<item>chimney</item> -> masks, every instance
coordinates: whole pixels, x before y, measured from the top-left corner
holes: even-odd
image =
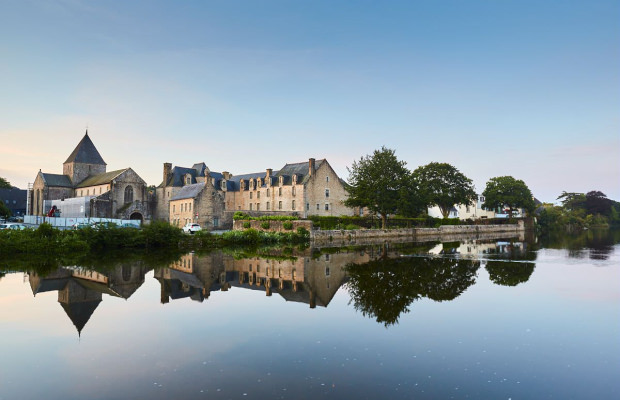
[[[230,180],[231,176],[233,176],[229,173],[231,172],[225,171],[223,171],[222,174],[225,180]]]
[[[314,172],[315,168],[315,160],[314,158],[310,158],[309,161],[309,176],[312,176]]]
[[[172,164],[170,163],[164,163],[163,166],[163,185],[164,187],[167,186],[168,180],[171,174],[172,170]]]
[[[274,171],[270,168],[268,169],[266,169],[266,179],[269,179],[271,176],[273,172]]]

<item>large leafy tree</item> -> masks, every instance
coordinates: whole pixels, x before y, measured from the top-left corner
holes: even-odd
[[[608,199],[606,195],[599,191],[589,191],[585,196],[585,205],[588,214],[594,214],[592,215],[600,214],[606,216],[610,216],[611,214],[613,204],[613,200]]]
[[[409,177],[409,170],[405,167],[406,162],[398,160],[394,150],[383,147],[379,150],[375,150],[372,155],[368,155],[353,163],[351,168],[347,168],[349,173],[348,187],[349,197],[344,204],[350,207],[366,207],[371,211],[380,215],[382,219],[382,225],[385,229],[387,222],[387,215],[397,213],[400,203],[403,186],[407,184]]]
[[[420,184],[428,205],[433,206],[435,205],[439,207],[444,218],[447,218],[452,207],[458,204],[469,204],[475,200],[477,196],[472,181],[463,174],[455,167],[447,163],[441,163],[433,162],[418,168],[412,173]]]
[[[0,178],[0,189],[11,189],[12,187],[11,185],[5,178],[1,177]]]
[[[519,208],[525,209],[528,213],[533,211],[535,205],[531,191],[528,187],[522,180],[518,180],[511,176],[501,176],[492,178],[488,181],[485,190],[482,192],[485,199],[483,206],[488,209],[493,209],[499,207],[508,207],[511,218],[515,211]]]

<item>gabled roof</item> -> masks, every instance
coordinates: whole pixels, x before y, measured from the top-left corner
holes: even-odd
[[[40,173],[45,184],[50,187],[65,187],[72,188],[73,186],[68,176],[64,175],[56,174],[50,174],[41,172]]]
[[[74,162],[79,163],[96,164],[107,165],[104,161],[88,135],[87,130],[86,133],[82,139],[73,151],[65,162],[65,164]]]
[[[290,184],[292,181],[292,175],[298,175],[297,183],[305,183],[309,177],[309,166],[308,162],[297,163],[287,164],[274,175],[279,178],[280,176],[284,176],[284,184]],[[315,161],[315,169],[319,168],[325,160],[321,159]]]
[[[205,187],[205,183],[199,183],[195,184],[187,185],[181,188],[170,200],[172,201],[176,200],[194,198],[200,194]]]
[[[240,190],[240,181],[245,180],[261,178],[265,178],[266,174],[266,171],[262,172],[252,173],[233,176],[227,181],[227,190],[236,191]],[[218,187],[218,185],[215,186]]]
[[[102,174],[91,176],[87,178],[76,186],[76,188],[80,188],[105,184],[110,182],[117,177],[131,168],[126,168],[120,170],[112,171]]]
[[[191,184],[196,183],[196,177],[204,175],[204,170],[200,172],[203,174],[203,175],[199,175],[198,170],[194,168],[190,168],[175,166],[172,170],[167,182],[162,182],[162,186],[170,186],[179,187],[184,185],[184,176],[188,174],[192,177]],[[196,166],[200,164],[195,164]]]

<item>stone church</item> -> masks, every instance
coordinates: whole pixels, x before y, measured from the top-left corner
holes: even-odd
[[[34,181],[32,190],[29,195],[29,215],[47,215],[53,204],[60,210],[60,217],[90,217],[143,220],[151,218],[146,183],[131,167],[107,172],[106,164],[86,131],[85,135],[63,164],[63,174],[44,173],[40,169]]]

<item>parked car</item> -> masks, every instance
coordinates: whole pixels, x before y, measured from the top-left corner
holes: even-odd
[[[4,224],[0,224],[0,230],[23,230],[27,228],[24,224],[16,223],[2,223]]]
[[[195,223],[188,223],[182,228],[185,233],[193,234],[194,233],[202,230],[201,226],[199,224]]]

